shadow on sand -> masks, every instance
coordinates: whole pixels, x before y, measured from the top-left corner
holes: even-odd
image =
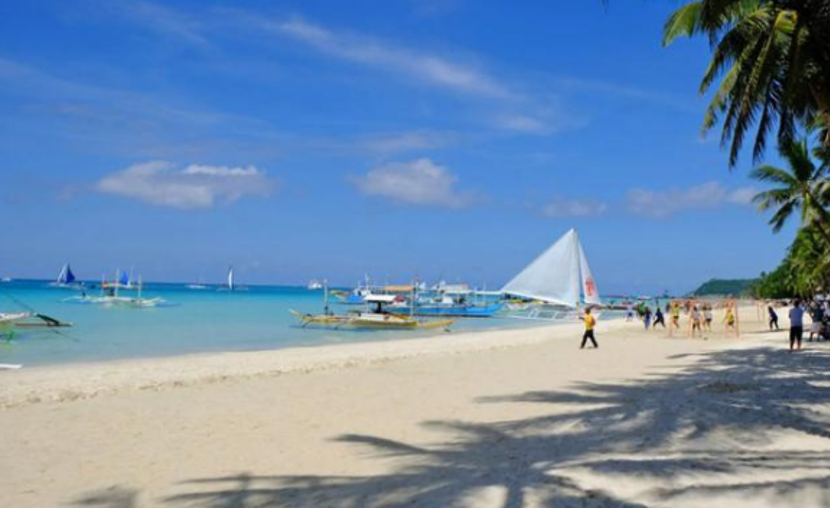
[[[259,476],[242,473],[225,477],[189,479],[176,486],[178,493],[149,504],[180,507],[227,508],[283,507],[380,508],[421,507],[612,507],[705,505],[722,507],[725,499],[752,504],[758,498],[772,506],[830,506],[830,365],[830,352],[821,347],[795,355],[780,349],[760,347],[698,354],[690,366],[673,375],[657,374],[623,384],[579,382],[567,390],[525,393],[477,400],[481,404],[540,404],[551,409],[539,417],[483,424],[455,421],[425,422],[440,444],[427,446],[360,434],[345,435],[335,438],[370,453],[370,459],[387,461],[389,473],[372,476]],[[771,445],[781,434],[805,439],[811,444],[793,449]],[[86,506],[132,507],[129,498],[123,504],[77,503]]]

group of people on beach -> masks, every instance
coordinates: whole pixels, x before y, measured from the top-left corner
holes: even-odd
[[[633,321],[636,315],[639,320],[643,322],[646,330],[659,326],[672,332],[681,329],[681,314],[688,318],[688,333],[691,338],[706,332],[711,332],[714,319],[714,303],[706,301],[699,303],[693,299],[679,300],[675,299],[667,302],[663,308],[655,301],[655,309],[652,313],[651,306],[644,301],[640,301],[637,305],[629,304],[626,309],[626,321]],[[728,299],[724,306],[725,310],[723,321],[726,335],[733,331],[738,336],[738,325],[734,302]],[[671,318],[667,327],[665,319],[667,313]]]
[[[637,319],[641,320],[647,330],[661,326],[671,334],[674,330],[681,330],[681,315],[685,315],[688,319],[688,335],[693,338],[704,333],[712,331],[715,304],[707,301],[698,303],[694,298],[683,301],[675,299],[668,301],[663,308],[656,301],[654,312],[645,301],[640,301],[637,305],[628,304],[626,308],[626,321],[633,321],[636,313]],[[724,312],[723,320],[725,335],[733,334],[739,336],[737,306],[734,300],[728,299],[722,305]],[[585,314],[580,319],[584,321],[585,329],[582,340],[581,348],[585,347],[589,341],[598,349],[594,331],[596,324],[596,318],[590,307],[585,309]],[[665,317],[666,313],[671,317],[667,325]],[[830,319],[830,310],[826,314]]]
[[[693,299],[683,300],[670,300],[665,305],[665,314],[660,305],[655,305],[654,312],[645,301],[640,301],[637,305],[627,304],[625,321],[634,321],[635,315],[644,325],[647,330],[661,326],[670,332],[681,329],[681,315],[688,317],[688,335],[693,338],[697,335],[712,331],[715,304],[709,301],[699,302]],[[805,313],[811,320],[808,341],[830,341],[830,299],[811,299],[813,300],[775,301],[758,301],[759,316],[765,306],[769,319],[769,330],[774,331],[780,330],[778,314],[775,307],[789,307],[788,315],[790,323],[789,337],[790,351],[801,350],[804,332],[804,319]],[[719,306],[724,309],[723,323],[725,335],[729,336],[730,332],[734,332],[735,336],[739,336],[737,306],[734,300],[728,299]],[[589,307],[582,318],[585,325],[581,348],[585,347],[589,340],[596,349],[598,345],[595,336],[596,318]],[[667,313],[671,319],[667,325],[665,318]]]

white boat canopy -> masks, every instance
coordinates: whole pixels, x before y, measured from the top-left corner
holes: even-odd
[[[370,294],[365,297],[363,301],[370,303],[394,303],[398,297],[396,295]]]
[[[574,308],[581,303],[588,305],[601,305],[601,299],[576,231],[571,229],[503,287],[502,292],[509,295],[538,300],[553,304],[562,305]]]

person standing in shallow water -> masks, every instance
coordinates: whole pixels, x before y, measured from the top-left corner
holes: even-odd
[[[594,329],[596,322],[596,318],[592,314],[590,308],[586,308],[584,317],[579,318],[584,321],[585,326],[585,330],[580,348],[580,349],[584,349],[587,342],[589,338],[595,348],[599,348],[595,338],[594,333]]]

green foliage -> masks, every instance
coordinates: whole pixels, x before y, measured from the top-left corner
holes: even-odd
[[[776,127],[779,144],[793,139],[798,128],[816,124],[819,118],[824,126],[823,146],[830,146],[830,134],[827,130],[830,117],[830,36],[830,8],[827,0],[698,0],[681,7],[668,19],[664,27],[663,45],[670,44],[679,37],[706,36],[713,48],[712,58],[700,84],[701,95],[708,92],[717,81],[721,80],[705,115],[703,126],[704,133],[722,121],[722,143],[730,146],[730,165],[734,167],[746,136],[756,127],[753,155],[754,160],[760,160],[765,150],[768,136]]]
[[[753,200],[762,212],[773,209],[774,213],[769,222],[775,232],[779,231],[796,210],[801,210],[801,224],[807,226],[814,226],[830,244],[830,216],[824,207],[828,199],[827,165],[814,163],[808,148],[808,142],[805,138],[799,142],[783,141],[780,147],[781,156],[788,162],[789,168],[783,169],[768,165],[758,167],[751,173],[752,177],[762,182],[777,184],[775,188],[761,192],[755,196]]]
[[[750,295],[753,288],[757,283],[758,279],[711,279],[703,284],[691,293],[691,296],[725,296],[727,295],[740,296]]]
[[[826,292],[830,287],[830,258],[828,254],[827,244],[823,236],[817,232],[815,228],[806,227],[799,231],[785,258],[776,270],[768,274],[763,274],[752,289],[753,295],[760,298],[775,298],[808,297],[819,292]]]

